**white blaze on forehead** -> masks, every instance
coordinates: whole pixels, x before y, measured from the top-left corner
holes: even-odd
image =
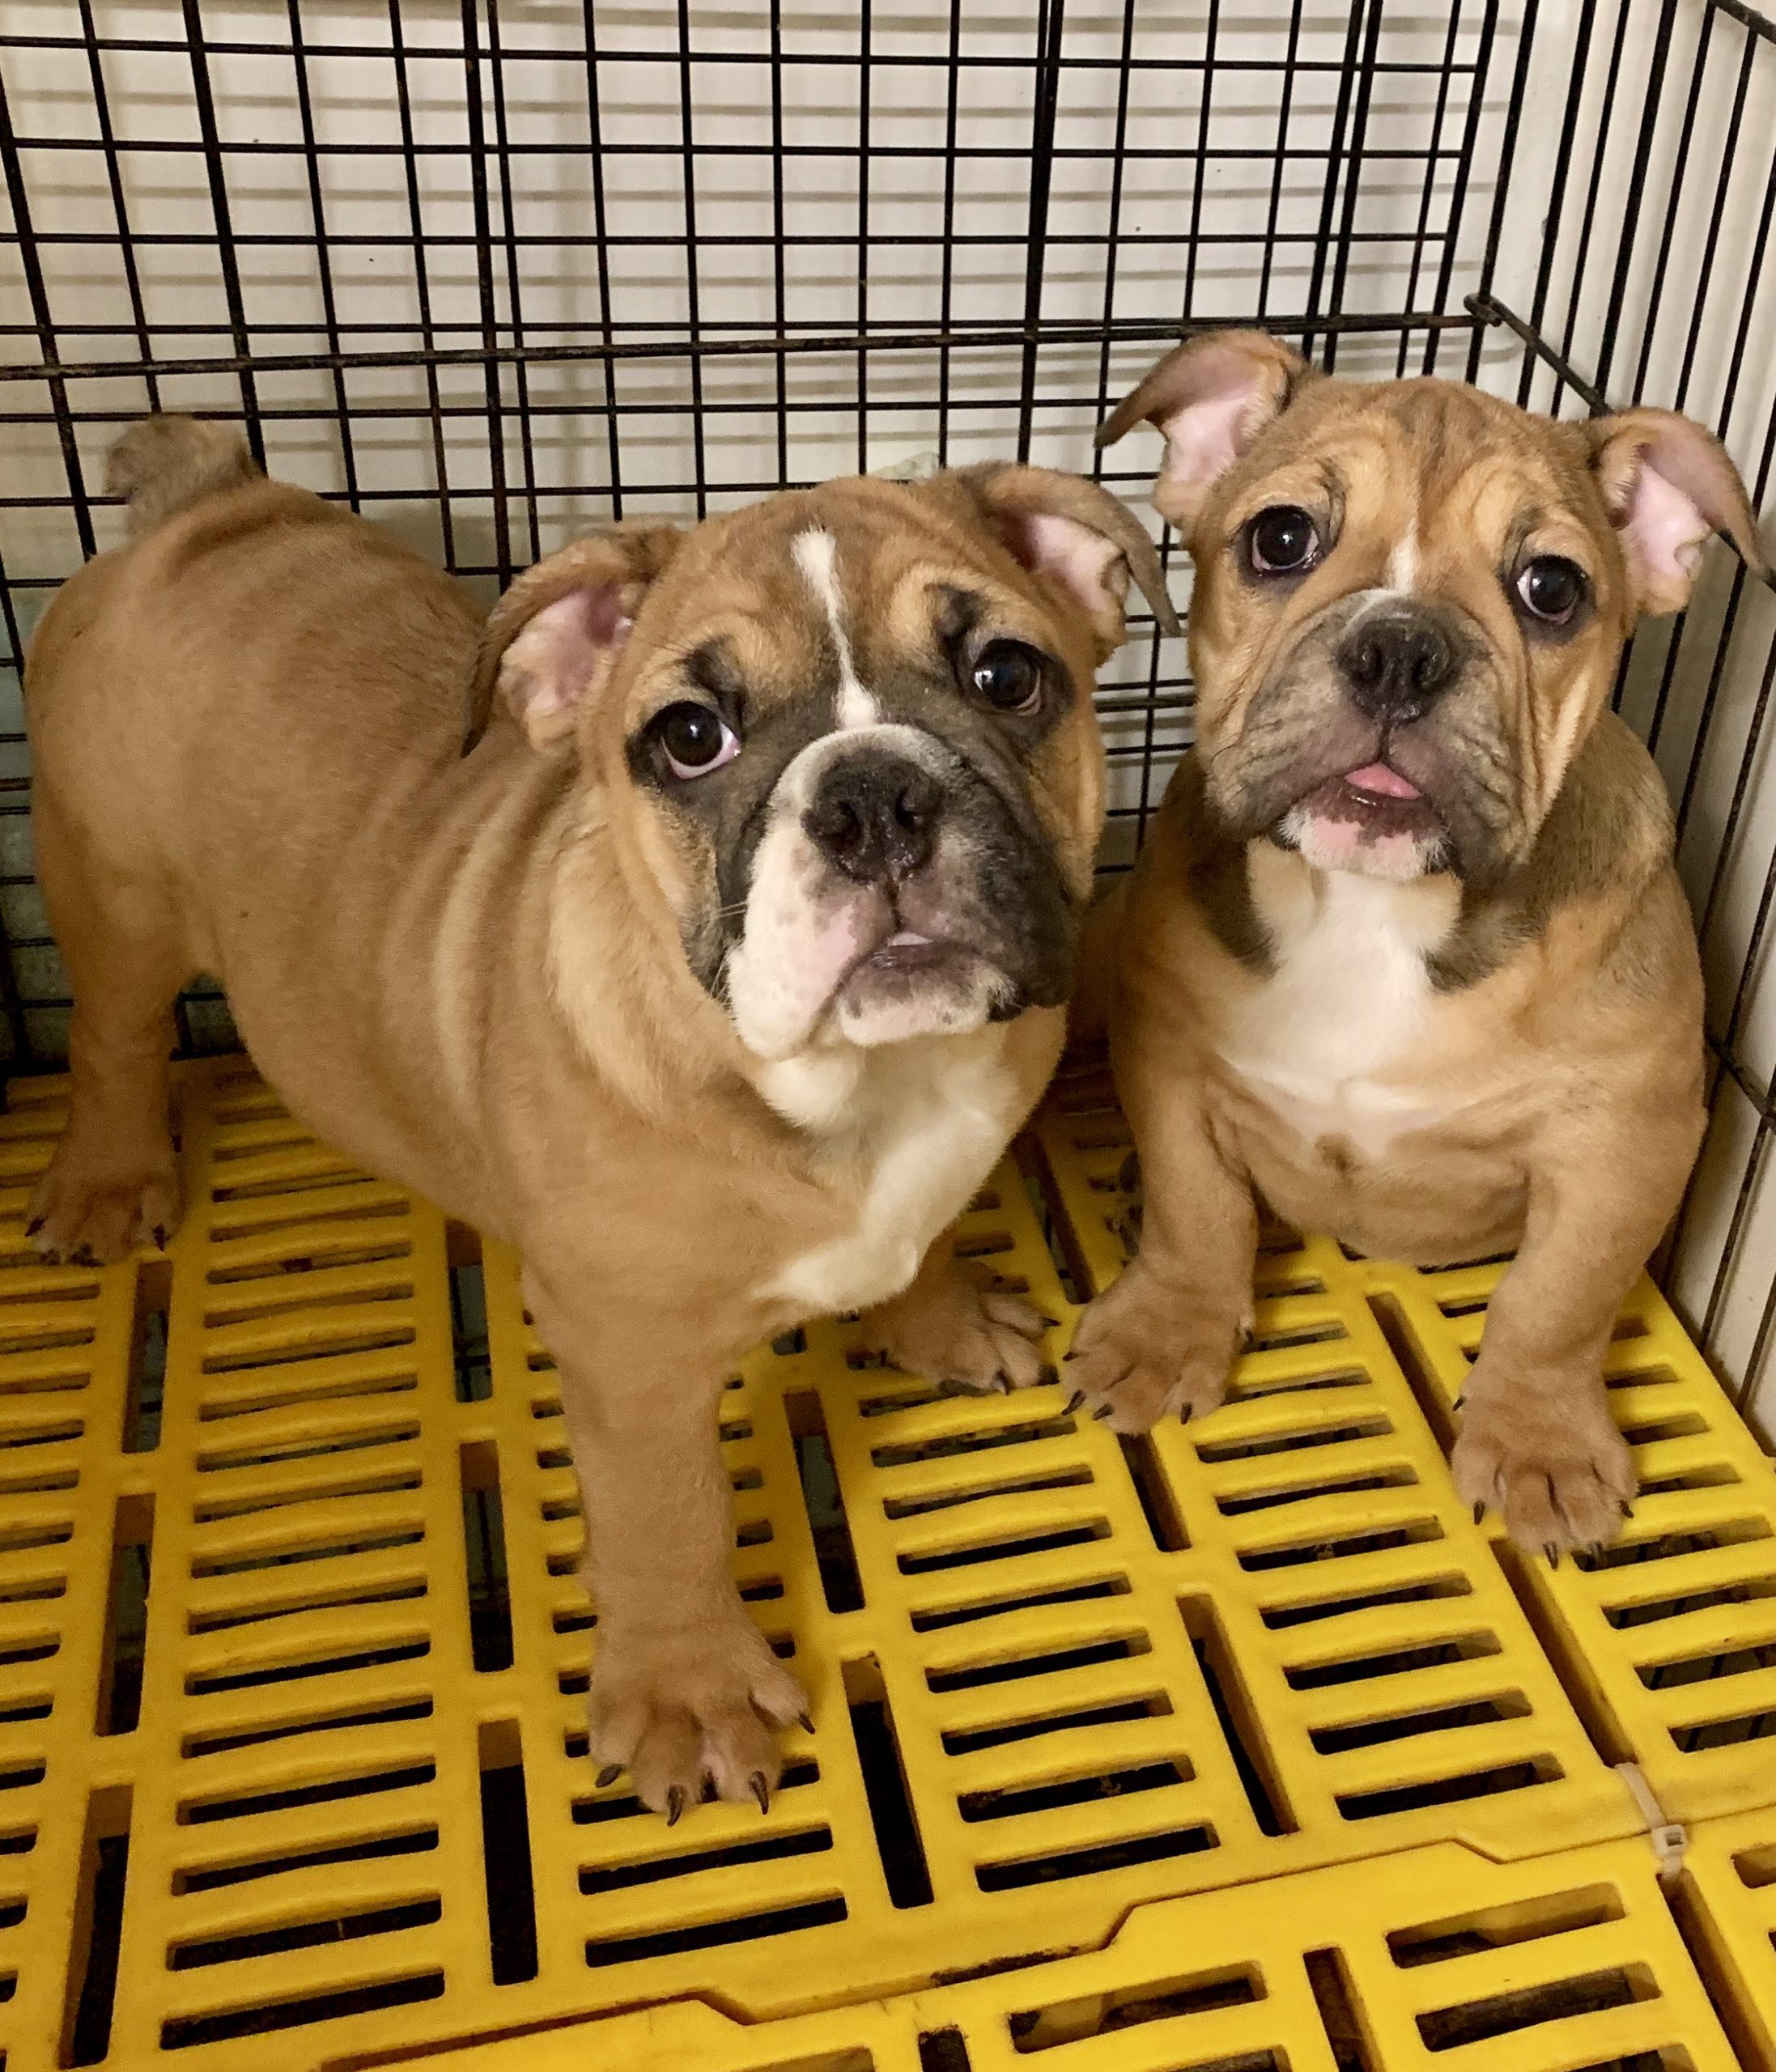
[[[792,549],[797,566],[826,615],[836,653],[840,677],[836,717],[840,728],[852,728],[876,724],[882,717],[878,705],[857,679],[850,643],[843,625],[843,601],[836,571],[836,543],[831,532],[812,527],[795,537]]]
[[[1387,587],[1394,592],[1409,592],[1416,588],[1417,578],[1418,549],[1416,508],[1415,505],[1390,554],[1387,572]]]

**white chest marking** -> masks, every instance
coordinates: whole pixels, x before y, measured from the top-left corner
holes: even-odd
[[[843,624],[843,602],[836,572],[836,543],[831,533],[813,527],[797,535],[792,547],[797,566],[826,614],[837,656],[840,677],[836,719],[840,728],[855,728],[875,724],[882,719],[880,707],[857,679],[849,639]]]
[[[860,1061],[862,1076],[892,1057],[898,1085],[881,1089],[865,1140],[872,1171],[852,1229],[791,1261],[764,1292],[811,1316],[848,1312],[886,1301],[911,1282],[928,1246],[966,1207],[998,1160],[1017,1122],[1015,1079],[1000,1061],[999,1030],[982,1031],[983,1042],[938,1039],[916,1046],[923,1058],[902,1059],[890,1051],[851,1054]],[[784,1113],[815,1127],[835,1110],[836,1077],[812,1064],[773,1067],[776,1080],[765,1083],[766,1096]]]
[[[1425,917],[1408,901],[1406,889],[1349,872],[1324,874],[1310,909],[1280,930],[1275,975],[1240,1011],[1223,1047],[1223,1057],[1273,1111],[1311,1142],[1328,1135],[1343,1137],[1366,1156],[1381,1155],[1400,1134],[1435,1123],[1449,1110],[1414,1079],[1413,1067],[1425,1041],[1434,1000],[1424,961]]]

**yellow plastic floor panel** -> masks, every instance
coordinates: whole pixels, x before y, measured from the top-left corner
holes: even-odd
[[[708,2006],[686,2003],[421,2057],[438,2072],[1417,2072],[1459,2066],[1464,2072],[1570,2072],[1570,2068],[1628,2068],[1628,2072],[1733,2072],[1736,2060],[1658,1889],[1650,1855],[1635,1844],[1612,1844],[1530,1866],[1487,1866],[1455,1847],[1141,1907],[1104,1951],[878,2002],[745,2027]]]
[[[977,1400],[853,1359],[847,1327],[829,1323],[744,1363],[723,1415],[743,1590],[814,1698],[771,1813],[705,1806],[673,1829],[591,1777],[582,1724],[594,1623],[573,1577],[581,1532],[551,1368],[524,1319],[515,1264],[394,1187],[365,1178],[295,1123],[238,1059],[181,1071],[186,1217],[167,1261],[45,1269],[22,1242],[23,1207],[62,1119],[64,1085],[18,1084],[0,1130],[0,2040],[7,2072],[88,2063],[303,2072],[537,2030],[666,2002],[708,2003],[598,2027],[595,2054],[533,2062],[958,2072],[1066,2045],[1055,2072],[1414,2066],[1459,2045],[1461,2066],[1704,2068],[1727,2060],[1653,1891],[1640,1811],[1588,1736],[1489,1540],[1453,1499],[1438,1442],[1348,1262],[1317,1240],[1266,1261],[1257,1347],[1215,1420],[1132,1443],[1064,1414],[1060,1389]],[[1120,1127],[1073,1084],[1043,1127],[1050,1206],[1064,1250],[1113,1271],[1105,1213]],[[1037,1199],[1009,1161],[967,1220],[967,1248],[1069,1321]],[[1534,2053],[1497,2012],[1468,2039],[1448,2010],[1543,1986],[1570,1976],[1625,1977],[1591,2002],[1533,2001]],[[963,2058],[920,2039],[928,2019],[968,2037]],[[1345,2049],[1347,2018],[1370,2040],[1367,2061]]]
[[[1619,1542],[1597,1557],[1582,1554],[1557,1569],[1516,1555],[1493,1514],[1485,1526],[1536,1607],[1537,1624],[1601,1746],[1613,1760],[1639,1764],[1667,1819],[1686,1822],[1776,1802],[1776,1471],[1653,1284],[1643,1276],[1619,1323],[1606,1369],[1614,1415],[1633,1446],[1641,1490]],[[1397,1348],[1418,1375],[1445,1451],[1455,1435],[1452,1407],[1481,1340],[1487,1300],[1506,1266],[1498,1261],[1428,1272],[1391,1263],[1352,1260],[1322,1239],[1266,1258],[1260,1286],[1285,1287],[1304,1269],[1322,1278],[1341,1306],[1378,1307]],[[1104,1286],[1122,1266],[1120,1171],[1129,1144],[1103,1074],[1080,1073],[1060,1084],[1042,1120],[1043,1150],[1069,1219],[1081,1268],[1094,1288]],[[1256,1385],[1263,1356],[1241,1366],[1234,1393],[1242,1399]],[[1223,1412],[1201,1432],[1204,1446],[1221,1442],[1228,1421]]]
[[[1702,1950],[1717,1998],[1744,2061],[1763,2072],[1776,2067],[1776,1813],[1766,1807],[1728,1819],[1708,1821],[1690,1832],[1681,1890],[1686,1918]]]

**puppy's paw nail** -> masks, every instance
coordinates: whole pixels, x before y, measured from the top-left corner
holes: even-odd
[[[1194,1407],[1192,1403],[1186,1402],[1181,1405],[1178,1415],[1178,1420],[1181,1426],[1188,1424],[1193,1415]]]
[[[69,1256],[70,1263],[85,1267],[96,1267],[98,1263],[89,1245],[83,1242],[75,1247]]]
[[[669,1827],[676,1826],[683,1814],[686,1801],[686,1795],[683,1786],[675,1785],[669,1788],[667,1794],[666,1824]]]
[[[1039,1312],[1040,1320],[1047,1328],[1052,1329],[1060,1327],[1060,1320]]]
[[[797,1715],[797,1723],[805,1732],[812,1734],[815,1730],[814,1720],[807,1711],[803,1711]]]
[[[1082,1356],[1081,1352],[1079,1348],[1072,1348],[1062,1356],[1063,1363],[1069,1363]]]
[[[1454,1399],[1453,1409],[1459,1413],[1465,1409],[1468,1400],[1466,1392],[1463,1391]]]
[[[44,1226],[46,1218],[41,1216],[32,1218],[26,1225],[24,1233],[27,1238],[34,1237]]]
[[[607,1789],[615,1782],[622,1774],[622,1765],[617,1764],[610,1764],[601,1768],[597,1773],[596,1779],[597,1788],[601,1790]]]
[[[1056,1369],[1052,1365],[1045,1365],[1039,1369],[1037,1379],[1037,1385],[1041,1386],[1057,1384],[1059,1378]]]
[[[166,1249],[168,1242],[168,1233],[164,1226],[155,1225],[152,1232],[153,1241],[157,1249],[164,1252]]]
[[[1094,1420],[1100,1421],[1108,1418],[1113,1414],[1114,1407],[1111,1403],[1107,1403],[1099,1406],[1091,1412]]]
[[[1634,1516],[1634,1506],[1629,1502],[1624,1501],[1620,1503],[1621,1515],[1625,1519],[1632,1519]]]
[[[749,1780],[750,1788],[759,1807],[762,1815],[768,1815],[771,1802],[769,1787],[764,1774],[760,1772],[754,1772]]]
[[[1484,1500],[1475,1501],[1472,1508],[1472,1521],[1476,1526],[1483,1523],[1486,1514],[1487,1507]]]
[[[1558,1569],[1561,1560],[1561,1551],[1557,1543],[1551,1541],[1544,1543],[1544,1551],[1551,1569]]]
[[[1075,1413],[1083,1404],[1086,1399],[1084,1391],[1075,1389],[1064,1405],[1063,1414],[1069,1415]]]

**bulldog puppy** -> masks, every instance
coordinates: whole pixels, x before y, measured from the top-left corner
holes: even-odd
[[[1105,444],[1146,418],[1167,441],[1154,500],[1183,533],[1196,567],[1189,627],[1198,729],[1133,873],[1094,919],[1091,957],[1107,972],[1112,1065],[1139,1154],[1144,1223],[1137,1258],[1082,1319],[1069,1377],[1120,1431],[1213,1408],[1251,1311],[1257,1192],[1283,1219],[1365,1252],[1434,1265],[1517,1250],[1494,1297],[1466,1397],[1453,1473],[1476,1513],[1496,1505],[1515,1539],[1549,1554],[1612,1539],[1636,1488],[1629,1451],[1609,1416],[1600,1369],[1619,1307],[1673,1212],[1703,1134],[1701,972],[1663,783],[1648,754],[1607,706],[1623,641],[1640,615],[1680,607],[1710,533],[1724,529],[1756,566],[1759,549],[1743,486],[1716,440],[1679,416],[1646,408],[1586,423],[1553,423],[1463,385],[1428,378],[1362,386],[1321,377],[1267,335],[1206,335],[1165,357],[1102,429]]]
[[[1163,621],[1171,612],[1147,536],[1113,498],[1077,478],[1013,465],[963,469],[917,488],[843,480],[680,530],[639,522],[585,537],[521,575],[483,624],[456,584],[357,516],[260,476],[232,435],[162,417],[127,432],[113,458],[137,537],[65,585],[33,642],[27,681],[38,869],[74,987],[72,1115],[29,1225],[45,1256],[101,1261],[172,1230],[179,1214],[167,1068],[175,991],[199,969],[221,977],[252,1055],[294,1112],[337,1145],[521,1251],[528,1304],[557,1362],[589,1531],[584,1576],[599,1615],[589,1713],[593,1760],[673,1819],[703,1789],[766,1804],[780,1769],[774,1731],[806,1704],[736,1593],[717,1401],[746,1349],[812,1315],[876,1306],[869,1342],[939,1380],[979,1388],[1040,1379],[1039,1319],[966,1275],[940,1243],[1037,1098],[1056,1059],[1102,814],[1103,754],[1091,707],[1094,672],[1118,643],[1131,572]]]

